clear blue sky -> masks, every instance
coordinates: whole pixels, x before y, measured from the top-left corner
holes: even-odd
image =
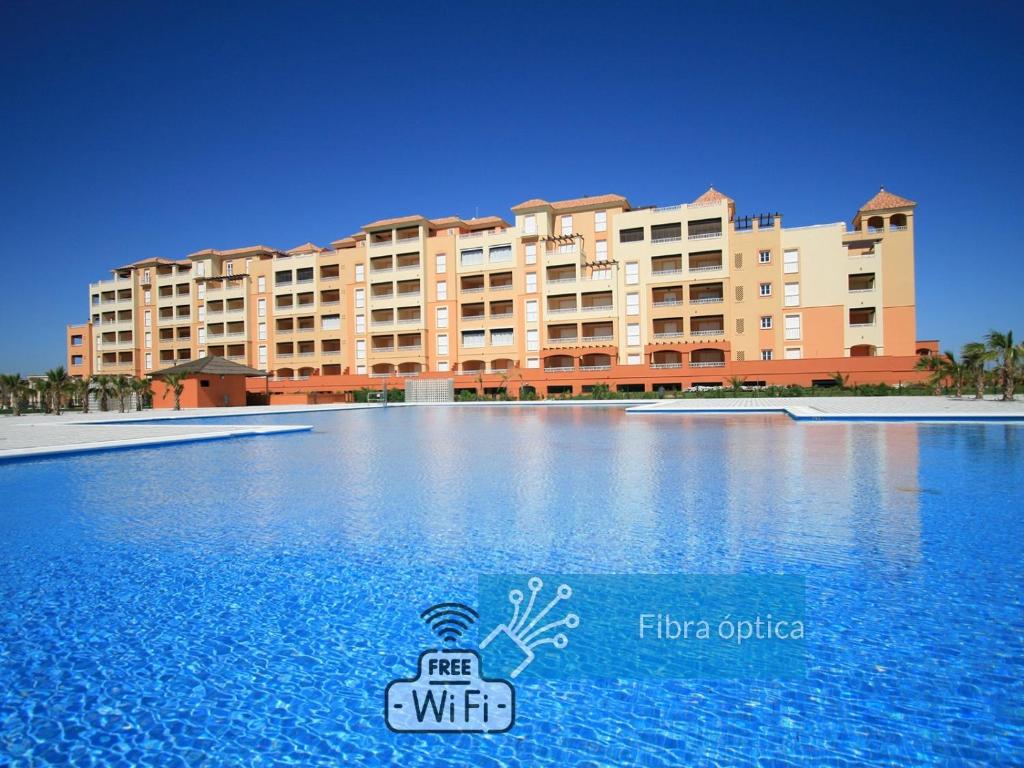
[[[778,4],[616,3],[362,3],[59,3],[7,1],[0,8],[0,236],[6,281],[0,309],[0,370],[32,373],[63,362],[63,324],[87,319],[87,281],[109,276],[108,268],[148,256],[179,257],[203,247],[226,248],[258,243],[287,248],[308,240],[325,244],[382,215],[500,214],[530,196],[554,199],[609,192],[623,193],[636,205],[691,200],[711,183],[737,200],[740,212],[782,211],[788,226],[848,219],[881,185],[917,201],[918,335],[955,347],[993,327],[1024,330],[1022,248],[1024,100],[1024,14],[1021,3]]]

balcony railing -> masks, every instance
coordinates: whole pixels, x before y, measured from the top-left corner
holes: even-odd
[[[675,205],[666,206],[658,207],[654,207],[652,210],[653,213],[667,212],[672,211],[679,210],[683,207],[680,203]]]
[[[396,348],[401,352],[412,351],[418,351],[422,350],[422,344],[416,344],[414,345],[400,345]]]
[[[724,328],[720,328],[718,329],[707,329],[691,330],[691,335],[698,336],[706,336],[723,335],[725,332]]]
[[[548,308],[547,313],[550,314],[559,314],[570,313],[578,311],[576,305],[571,307],[562,307]]]
[[[590,312],[613,311],[615,305],[611,304],[601,304],[597,305],[582,306],[580,311],[586,312]]]
[[[475,287],[464,287],[460,289],[460,293],[477,293],[485,291],[484,286],[477,286]]]
[[[852,292],[861,293],[866,292],[870,292],[875,290],[874,286],[869,287],[859,288],[849,288],[849,292],[854,293]]]
[[[612,341],[614,338],[614,336],[610,334],[606,335],[591,335],[589,336],[585,335],[581,337],[584,342],[603,342]]]
[[[490,316],[491,319],[501,319],[510,318],[514,316],[514,312],[507,312],[503,313],[492,313]]]
[[[711,265],[693,266],[689,267],[689,272],[708,272],[722,269],[724,264],[720,263],[719,264]]]
[[[719,303],[723,302],[724,298],[723,296],[718,296],[712,297],[691,298],[690,301],[691,304],[706,304]]]
[[[370,351],[377,353],[385,353],[392,352],[396,349],[394,346],[380,346],[376,347],[372,347]]]
[[[578,277],[572,276],[570,277],[547,278],[546,283],[548,284],[559,284],[576,282]]]
[[[407,325],[421,323],[423,318],[417,317],[414,318],[401,318],[396,322],[401,325]]]
[[[580,366],[579,370],[584,371],[596,371],[611,370],[611,364],[603,364],[599,365]]]
[[[725,361],[691,361],[688,365],[692,368],[702,368],[725,367]]]
[[[675,363],[653,363],[649,366],[653,369],[672,369],[681,368],[684,366],[680,361]]]
[[[572,366],[556,366],[552,367],[545,367],[544,370],[547,373],[552,373],[571,372],[577,369]]]
[[[874,321],[867,322],[850,322],[850,327],[869,327],[875,325]]]
[[[719,231],[701,232],[692,233],[688,234],[688,240],[698,240],[711,239],[721,237],[722,233],[720,229]]]
[[[679,330],[680,331],[674,331],[654,332],[654,338],[656,339],[669,338],[680,337],[685,335],[683,331]]]
[[[502,291],[511,290],[514,286],[510,283],[504,284],[496,285],[492,284],[490,287],[491,290],[496,291]]]
[[[683,272],[682,268],[663,268],[661,269],[656,269],[652,270],[652,276],[659,276],[680,274]]]
[[[564,344],[571,343],[573,344],[578,343],[578,337],[573,336],[569,337],[548,338],[548,344]]]
[[[372,248],[389,247],[394,245],[394,242],[391,240],[384,240],[380,241],[370,241],[370,247]]]
[[[684,302],[680,299],[665,299],[659,300],[653,302],[652,307],[658,307],[675,306],[680,305]]]
[[[892,231],[905,231],[909,228],[905,225],[901,226],[890,226],[889,230]]]

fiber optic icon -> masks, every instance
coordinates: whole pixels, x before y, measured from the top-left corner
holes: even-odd
[[[530,594],[525,610],[521,611],[525,596],[522,590],[514,589],[510,591],[508,597],[513,606],[513,613],[509,622],[497,626],[479,645],[482,650],[503,635],[520,649],[523,655],[523,660],[510,674],[510,678],[515,678],[527,668],[536,656],[535,649],[541,646],[550,645],[560,651],[568,645],[568,637],[563,631],[552,635],[547,634],[552,630],[562,627],[573,629],[579,626],[579,617],[574,613],[568,613],[561,619],[537,626],[558,603],[569,599],[572,595],[572,588],[566,584],[559,585],[555,596],[536,615],[532,616],[538,595],[544,586],[540,577],[531,577],[528,582]]]

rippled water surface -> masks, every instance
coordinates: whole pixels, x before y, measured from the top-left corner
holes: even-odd
[[[1024,427],[996,425],[805,424],[779,416],[627,416],[616,408],[401,408],[265,417],[262,422],[316,424],[315,432],[0,465],[0,762],[195,765],[379,763],[408,765],[723,764],[1009,764],[1024,760],[1024,513]],[[478,573],[792,573],[807,577],[808,674],[797,681],[524,682],[517,687],[517,725],[506,735],[392,735],[383,723],[383,688],[391,678],[407,676],[426,639],[415,614],[433,601],[474,597]]]

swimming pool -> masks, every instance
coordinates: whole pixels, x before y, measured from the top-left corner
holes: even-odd
[[[618,408],[418,407],[260,417],[254,422],[315,424],[313,433],[105,453],[0,465],[0,753],[15,761],[180,765],[270,762],[335,765],[344,760],[403,765],[678,764],[831,761],[848,764],[1011,763],[1024,756],[1024,556],[1021,520],[1024,485],[1024,427],[1008,425],[806,424],[771,415],[629,418]],[[419,609],[450,598],[473,599],[479,573],[559,573],[589,574],[796,574],[806,577],[807,671],[799,680],[524,681],[518,685],[516,727],[503,735],[392,734],[383,723],[385,683],[407,675],[427,640],[416,624]]]

